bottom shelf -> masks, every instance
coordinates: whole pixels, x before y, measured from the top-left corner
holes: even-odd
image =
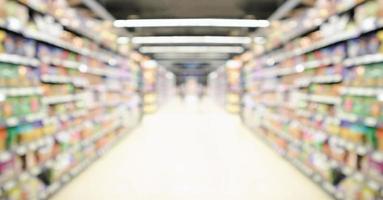
[[[101,149],[97,151],[96,155],[90,158],[88,158],[84,161],[79,164],[71,170],[66,174],[62,176],[59,180],[49,186],[43,191],[39,197],[39,199],[43,200],[48,199],[53,196],[81,173],[87,169],[92,164],[106,153],[113,147],[118,143],[119,143],[124,136],[126,136],[126,134],[122,134],[119,136],[113,141]]]
[[[0,200],[11,199],[48,199],[89,166],[96,160],[103,155],[116,144],[121,141],[123,137],[133,130],[137,126],[128,125],[123,121],[118,121],[113,125],[94,134],[90,137],[56,155],[44,162],[17,174],[13,177],[1,184],[0,196]]]
[[[269,141],[264,138],[260,135],[256,133],[255,135],[263,142],[270,147],[279,155],[287,161],[308,178],[313,182],[315,183],[324,191],[330,196],[335,199],[340,200],[344,199],[344,195],[341,192],[337,191],[334,185],[327,181],[318,173],[317,173],[312,169],[300,161],[294,158],[290,157],[285,153],[278,149]],[[252,132],[256,132],[253,128],[246,125],[248,129],[252,131]]]

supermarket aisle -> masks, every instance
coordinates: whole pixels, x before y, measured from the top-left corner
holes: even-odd
[[[265,199],[324,200],[330,198],[302,175],[244,128],[237,117],[227,114],[208,102],[204,102],[202,105],[186,106],[179,101],[175,101],[158,113],[154,115],[146,117],[141,127],[134,132],[65,188],[55,196],[55,200],[79,199],[148,200],[244,200]]]

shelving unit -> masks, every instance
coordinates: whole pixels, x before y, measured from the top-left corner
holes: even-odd
[[[104,153],[138,124],[141,116],[139,90],[140,68],[135,68],[129,64],[130,55],[114,46],[117,36],[112,28],[105,28],[96,36],[91,35],[82,28],[73,26],[55,12],[60,9],[65,12],[74,9],[66,6],[60,8],[53,0],[50,10],[42,10],[35,5],[48,5],[41,2],[31,5],[37,1],[19,0],[5,0],[1,2],[0,13],[5,15],[0,17],[0,163],[3,167],[0,171],[0,199],[21,199],[21,196],[31,199],[47,199]],[[88,30],[98,29],[100,21],[82,16],[76,14],[75,22],[93,24]]]
[[[383,47],[382,26],[383,22],[382,7],[377,0],[368,0],[364,1],[340,1],[333,4],[316,4],[301,15],[291,17],[277,24],[273,24],[266,32],[269,37],[263,52],[257,52],[251,61],[243,61],[241,78],[244,90],[241,116],[245,124],[270,145],[279,153],[336,199],[378,199],[383,197],[383,172],[380,167],[383,163],[382,110],[383,106],[381,89],[383,77],[382,64]],[[328,10],[327,15],[320,15],[324,8]],[[310,20],[318,23],[304,23]],[[291,31],[291,35],[281,34]],[[311,12],[311,18],[305,14]]]
[[[136,65],[140,66],[142,72],[141,76],[140,85],[142,97],[142,104],[143,112],[147,114],[151,114],[156,112],[159,108],[162,105],[174,95],[175,91],[175,75],[164,67],[158,64],[157,62],[146,57],[139,56],[135,56],[136,60]]]

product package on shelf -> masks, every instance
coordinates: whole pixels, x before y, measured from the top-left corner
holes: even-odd
[[[34,0],[30,1],[0,0],[0,194],[0,199],[44,199],[48,198],[100,156],[116,142],[138,124],[141,116],[139,89],[140,68],[135,68],[130,65],[128,55],[118,51],[114,45],[116,37],[113,28],[108,28],[111,22],[104,22],[81,14],[76,10],[69,7],[65,0],[55,1]],[[94,31],[83,32],[84,27]],[[101,33],[97,35],[88,35],[92,32]]]
[[[312,7],[302,14],[274,24],[267,30],[268,36],[266,45],[255,55],[254,60],[244,63],[241,78],[243,82],[244,92],[242,100],[242,117],[245,123],[295,166],[337,199],[378,199],[383,197],[383,153],[382,149],[383,105],[382,86],[383,41],[382,28],[383,16],[382,1],[378,0],[362,1],[319,1]],[[311,20],[319,23],[304,23]]]
[[[241,88],[240,81],[240,70],[242,66],[242,65],[241,61],[237,60],[232,60],[227,62],[226,67],[227,90],[226,95],[226,101],[225,106],[227,110],[228,111],[232,113],[238,113],[240,110],[240,101],[241,91],[240,86]]]
[[[143,109],[144,113],[149,114],[156,112],[161,104],[163,103],[164,98],[169,98],[171,94],[170,95],[171,90],[174,90],[175,84],[174,76],[163,67],[161,66],[155,61],[143,56],[138,53],[134,53],[132,56],[136,61],[139,65],[142,71],[141,75],[140,86],[142,97]]]
[[[230,113],[236,114],[240,112],[242,91],[241,73],[241,69],[243,66],[243,59],[240,57],[236,57],[231,60],[227,61],[225,65],[219,68],[215,71],[209,74],[208,81],[208,92],[209,96],[226,109]]]

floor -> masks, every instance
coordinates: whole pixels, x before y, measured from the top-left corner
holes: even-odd
[[[238,117],[228,114],[209,101],[205,101],[198,104],[192,101],[187,103],[176,100],[167,105],[157,113],[146,117],[139,128],[133,132],[102,158],[95,163],[67,186],[54,196],[53,200],[81,200],[85,199],[98,200],[112,199],[117,200],[246,200],[262,199],[283,200],[287,199],[300,200],[325,200],[331,198],[288,163],[276,154],[243,126]]]

